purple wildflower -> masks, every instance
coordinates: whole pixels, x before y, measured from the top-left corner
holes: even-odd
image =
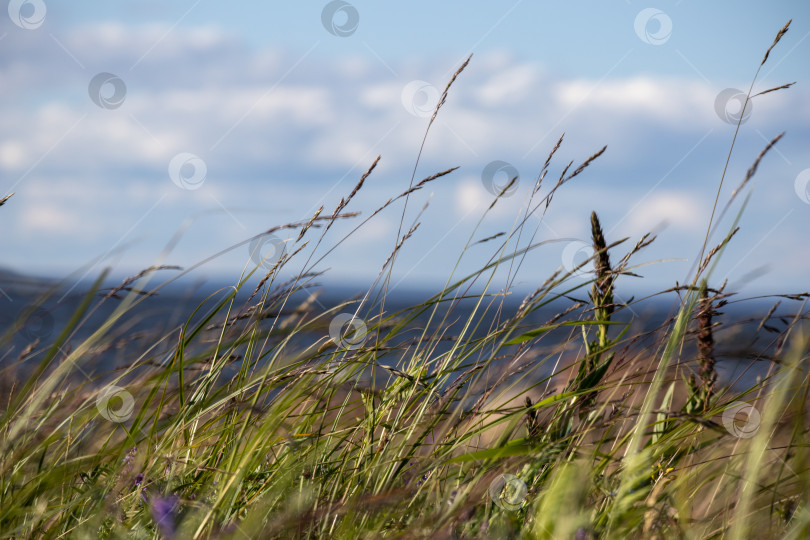
[[[134,477],[134,487],[136,488],[141,487],[142,484],[144,479],[144,473],[140,473]],[[141,498],[143,502],[147,502],[147,500],[145,491],[141,491]]]
[[[486,535],[487,531],[488,531],[489,523],[488,521],[484,521],[480,524],[479,533],[482,535]]]
[[[152,517],[159,529],[162,535],[166,538],[174,538],[176,532],[177,522],[176,524],[178,505],[179,501],[177,495],[171,495],[165,498],[156,495],[151,497],[150,508]]]
[[[427,480],[428,476],[428,474],[425,474],[417,481],[416,486],[418,489],[422,484],[423,482]]]
[[[137,447],[132,447],[128,452],[122,459],[122,464],[127,472],[131,471],[133,466],[133,462],[137,453]]]

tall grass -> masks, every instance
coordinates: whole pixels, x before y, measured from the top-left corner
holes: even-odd
[[[180,326],[153,338],[123,368],[78,385],[73,375],[115,344],[113,330],[163,286],[148,288],[160,268],[150,268],[110,291],[101,291],[102,274],[52,343],[32,342],[17,359],[36,366],[19,382],[6,367],[0,431],[0,536],[10,538],[115,537],[216,538],[374,538],[378,537],[685,538],[776,536],[805,539],[810,533],[810,474],[807,469],[807,336],[803,328],[807,293],[780,296],[795,308],[785,312],[777,302],[756,329],[774,334],[776,343],[765,352],[772,368],[766,377],[740,393],[718,385],[715,355],[718,313],[732,295],[712,279],[712,272],[739,221],[714,249],[706,250],[716,223],[713,212],[690,285],[673,288],[682,298],[666,323],[648,336],[620,318],[632,304],[617,300],[616,278],[640,271],[631,261],[655,239],[647,234],[625,249],[626,239],[606,239],[596,211],[590,216],[594,256],[579,266],[593,265],[592,279],[584,283],[559,269],[516,307],[506,303],[495,273],[506,268],[509,289],[527,253],[540,247],[528,217],[543,213],[557,191],[586,170],[606,149],[599,150],[575,168],[569,162],[549,190],[545,182],[562,136],[545,161],[524,211],[511,231],[485,239],[492,256],[470,275],[450,275],[445,285],[427,300],[396,312],[385,309],[389,282],[400,248],[420,230],[403,222],[410,194],[453,173],[453,168],[416,181],[416,166],[410,187],[360,221],[358,213],[345,211],[381,158],[377,158],[352,191],[331,213],[320,208],[310,219],[275,227],[261,237],[288,230],[296,237],[275,260],[248,269],[234,286],[203,302]],[[315,255],[337,220],[359,220],[349,236],[397,202],[403,202],[400,230],[377,279],[362,298],[321,309],[311,288],[319,264],[335,247]],[[73,339],[95,309],[118,301],[114,313],[84,340]],[[451,78],[433,114],[427,133],[469,58]],[[532,317],[562,303],[566,306],[541,326]],[[27,323],[23,318],[1,336],[6,347]],[[748,182],[776,138],[755,161],[742,185]],[[560,336],[562,347],[543,348],[548,335]],[[477,235],[477,225],[458,258],[465,258]],[[512,185],[494,197],[479,226]],[[258,276],[260,285],[248,291],[248,282]],[[786,24],[762,61],[787,31]]]

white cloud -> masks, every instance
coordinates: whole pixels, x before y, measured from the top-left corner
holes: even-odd
[[[531,95],[539,79],[539,66],[528,64],[519,64],[510,66],[491,76],[475,92],[481,105],[495,108],[502,107],[506,104],[516,102],[521,102]]]
[[[557,101],[568,109],[576,107],[601,114],[619,115],[625,118],[633,117],[657,120],[666,127],[680,129],[686,127],[703,126],[717,122],[713,107],[716,92],[699,81],[655,78],[647,76],[637,76],[626,79],[601,81],[583,80],[564,81],[556,85],[554,94]]]
[[[628,215],[627,226],[631,233],[639,236],[665,225],[680,231],[695,232],[705,228],[705,218],[708,214],[706,206],[703,201],[687,193],[667,190],[652,193],[649,197],[638,202]]]
[[[10,169],[19,169],[30,159],[26,152],[23,144],[19,141],[12,141],[14,140],[0,144],[0,166]]]
[[[25,170],[38,163],[2,214],[26,231],[25,238],[78,265],[104,250],[138,223],[131,235],[157,231],[170,236],[188,215],[205,215],[206,233],[197,236],[206,247],[241,239],[276,224],[308,218],[313,208],[325,203],[327,212],[350,190],[377,154],[384,158],[351,208],[369,211],[361,202],[382,201],[405,190],[429,119],[409,115],[402,103],[402,90],[412,79],[431,81],[440,92],[447,80],[446,65],[390,63],[398,78],[375,60],[312,55],[304,59],[280,50],[253,50],[216,27],[177,27],[161,42],[167,26],[134,27],[110,24],[90,32],[75,28],[59,38],[88,68],[82,71],[49,39],[37,41],[30,36],[0,66],[0,173],[7,190]],[[565,186],[553,201],[548,223],[560,237],[587,233],[587,214],[594,208],[615,223],[629,211],[620,229],[639,236],[666,220],[674,230],[693,233],[705,226],[709,186],[678,187],[674,181],[705,167],[707,154],[724,155],[728,142],[713,108],[716,91],[699,79],[661,79],[649,76],[598,79],[555,79],[541,65],[498,53],[476,57],[456,83],[427,140],[416,180],[457,164],[463,169],[414,196],[421,202],[433,190],[438,198],[426,213],[437,213],[433,230],[451,230],[464,215],[476,220],[494,199],[479,179],[485,165],[494,160],[511,161],[521,174],[518,192],[499,201],[488,218],[498,230],[509,230],[547,153],[563,130],[568,134],[545,182],[546,190],[569,160],[578,163],[606,143],[608,152],[575,181],[575,185],[598,176],[620,181],[608,193]],[[805,128],[810,110],[799,98],[782,92],[755,101],[756,128],[763,133]],[[194,193],[180,190],[168,179],[167,164],[179,152],[194,152],[207,162],[209,175],[203,187]],[[89,77],[102,69],[120,75],[127,84],[127,98],[118,110],[101,110],[86,96]],[[352,247],[388,245],[393,230],[379,219],[360,230]],[[663,178],[678,163],[666,184],[633,209],[641,193],[639,177]],[[412,239],[413,250],[436,241],[424,228]],[[717,131],[682,164],[678,162],[710,129]],[[333,264],[344,275],[354,260],[349,255]],[[17,33],[5,37],[4,46],[14,47]],[[447,242],[470,231],[459,226]],[[155,48],[131,71],[132,66],[153,44]],[[4,245],[24,250],[12,237]],[[90,252],[77,249],[78,244],[92,245]],[[774,204],[768,216],[781,210]],[[541,225],[543,235],[555,236]],[[437,249],[430,257],[444,257]]]
[[[79,237],[91,231],[82,224],[81,213],[73,211],[59,203],[39,203],[22,214],[22,221],[19,225],[23,234],[27,236],[32,236],[39,233],[63,237]]]
[[[485,188],[480,178],[470,177],[464,177],[455,185],[456,216],[459,218],[476,219],[492,204],[496,197]],[[513,219],[521,209],[524,202],[521,197],[525,194],[526,188],[518,183],[516,189],[502,196],[488,214],[489,218],[497,220],[507,218]],[[505,180],[505,178],[496,179],[496,183]]]
[[[482,187],[479,182],[468,178],[458,184],[457,188],[456,207],[457,217],[464,217],[477,210],[482,211],[486,206],[492,202],[492,199]]]

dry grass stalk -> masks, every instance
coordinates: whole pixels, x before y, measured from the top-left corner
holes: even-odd
[[[500,232],[493,235],[485,238],[474,243],[473,245],[481,244],[498,238],[506,234],[505,232]]]
[[[342,198],[332,215],[329,223],[326,229],[328,231],[335,219],[339,218],[339,213],[345,208],[356,194],[362,187],[365,181],[371,173],[376,167],[382,156],[378,155],[377,157],[368,169],[361,177],[358,183],[349,195],[348,198]]]
[[[764,57],[753,78],[741,110],[735,131],[722,173],[713,205],[703,244],[697,261],[702,261],[713,227],[716,209],[718,204],[720,195],[738,134],[743,120],[747,105],[751,98],[751,94],[761,68],[767,60],[771,51],[786,33],[792,21],[790,19],[777,34],[772,44],[765,53]],[[774,139],[757,159],[754,166],[749,171],[750,175],[748,175],[741,185],[733,194],[726,207],[727,209],[737,192],[750,178],[756,170],[756,166],[761,158],[783,134]],[[696,273],[692,285],[696,284],[700,274]],[[763,93],[780,89],[781,88],[774,88]],[[792,85],[792,83],[787,85],[782,86],[786,88]]]
[[[388,265],[407,239],[411,237],[419,227],[420,223],[416,223],[415,225],[411,227],[407,233],[403,235],[393,251],[391,252],[383,265],[383,269],[388,266]]]
[[[161,265],[147,268],[135,275],[127,278],[118,286],[110,290],[104,297],[105,299],[110,298],[120,299],[121,297],[117,294],[122,291],[133,292],[145,296],[152,296],[158,294],[155,292],[150,292],[133,289],[130,285],[144,276],[149,273],[160,270],[182,270],[182,267],[171,265]]]
[[[769,331],[775,332],[779,333],[777,329],[769,326],[766,324],[781,303],[781,300],[775,303],[770,309],[760,322],[757,328],[757,332],[761,331],[763,328]]]
[[[764,65],[768,58],[771,51],[778,43],[787,32],[792,21],[791,18],[777,34],[773,42],[766,52],[761,62],[760,66]]]
[[[533,191],[533,195],[537,193],[541,186],[543,180],[548,172],[548,168],[553,157],[560,148],[564,138],[565,133],[562,133],[557,142],[550,152],[545,161],[536,181]]]
[[[543,170],[547,169],[553,157],[561,146],[565,135],[565,133],[563,132],[547,157],[542,169]]]
[[[776,87],[760,92],[751,97],[755,97],[759,96],[772,92],[792,87],[797,82],[793,82],[789,83]]]
[[[439,172],[425,178],[418,183],[415,187],[419,188],[428,183],[434,180],[451,173],[459,168],[458,166],[450,168],[444,171]]]
[[[616,277],[612,270],[608,251],[602,228],[595,211],[591,213],[591,226],[593,246],[595,254],[595,262],[596,278],[593,284],[592,293],[592,298],[595,307],[605,306],[600,310],[598,309],[596,313],[597,320],[608,320],[614,311],[612,306],[613,302],[613,284]]]
[[[698,346],[698,360],[700,368],[699,373],[702,385],[706,394],[707,401],[711,396],[717,379],[717,374],[715,368],[714,343],[712,325],[712,316],[718,313],[714,311],[713,302],[714,298],[709,297],[708,292],[708,288],[704,286],[700,292],[700,299],[698,303],[698,313],[697,317],[698,325],[698,332],[697,336]]]
[[[381,155],[378,155],[377,157],[369,168],[361,177],[358,183],[352,191],[347,199],[347,203],[351,200],[362,187],[365,181],[376,167],[381,158]]]
[[[729,233],[724,240],[713,248],[706,256],[702,262],[698,270],[698,275],[702,273],[707,267],[711,259],[723,248],[740,229],[741,228],[737,227]]]
[[[309,221],[301,230],[296,240],[297,243],[302,239],[305,234],[317,219],[323,210],[324,206],[321,206],[315,213]]]
[[[498,194],[488,207],[488,210],[491,210],[504,194],[507,193],[518,180],[518,176],[514,176],[510,181],[504,188],[502,188]]]
[[[762,159],[785,134],[785,132],[782,132],[771,140],[766,147],[762,150],[746,173],[746,176],[739,186],[735,189],[730,198],[729,203],[731,202],[738,193],[748,182],[755,174]]]
[[[282,253],[278,260],[276,262],[268,271],[258,284],[246,302],[250,302],[256,295],[270,278],[275,275],[276,270],[280,268],[301,251],[309,244],[306,242],[299,246],[294,252],[289,255]]]
[[[460,67],[456,70],[447,84],[435,108],[429,123],[429,127],[434,122],[439,111],[447,99],[449,90],[455,81],[456,79],[467,66],[472,58],[472,54],[470,54]]]
[[[589,157],[572,173],[568,177],[567,176],[563,182],[567,182],[581,173],[586,168],[596,159],[602,155],[606,151],[607,145],[602,147],[599,151]]]

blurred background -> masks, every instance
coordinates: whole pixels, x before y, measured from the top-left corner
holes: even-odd
[[[746,195],[753,194],[713,280],[748,294],[793,292],[807,289],[810,161],[810,5],[806,2],[660,2],[653,5],[630,1],[468,3],[337,1],[224,3],[207,0],[116,2],[11,0],[0,20],[0,197],[16,192],[0,211],[2,268],[22,275],[87,280],[109,266],[117,280],[157,263],[189,267],[240,243],[194,270],[195,278],[232,284],[261,257],[251,258],[251,247],[269,259],[297,231],[250,243],[249,239],[273,226],[309,219],[322,204],[328,216],[379,154],[380,163],[345,211],[362,211],[360,218],[335,224],[312,254],[310,264],[335,247],[313,270],[329,270],[320,281],[340,286],[371,284],[395,245],[404,207],[400,200],[337,245],[340,240],[376,208],[408,188],[424,133],[439,94],[467,56],[473,54],[429,132],[415,180],[458,165],[458,170],[413,194],[405,213],[403,233],[418,219],[422,224],[402,249],[393,271],[393,289],[436,289],[446,282],[470,238],[474,241],[514,228],[547,155],[563,132],[566,136],[540,192],[546,194],[570,160],[576,166],[606,144],[606,153],[556,194],[543,219],[530,218],[525,232],[547,243],[527,256],[513,285],[519,290],[533,290],[557,267],[571,268],[588,255],[590,211],[598,211],[609,242],[629,235],[628,250],[644,232],[657,232],[659,240],[634,260],[653,263],[618,285],[626,294],[656,291],[686,280],[700,250],[745,93],[773,37],[790,18],[794,22],[761,71],[753,93],[795,81],[795,87],[756,97],[746,109],[719,203],[721,209],[763,147],[780,132],[787,131],[710,240],[710,248],[724,237]],[[487,264],[499,245],[494,241],[470,247],[460,260],[457,277]],[[497,190],[515,173],[520,180],[473,234],[473,230]],[[493,289],[506,286],[506,270],[492,284]],[[286,270],[299,271],[309,252]]]

